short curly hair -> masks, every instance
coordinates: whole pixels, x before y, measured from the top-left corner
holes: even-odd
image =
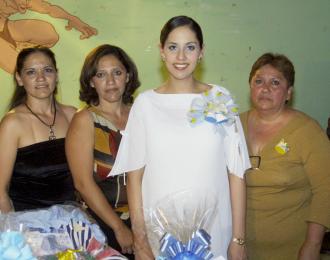
[[[81,72],[80,77],[80,87],[79,96],[80,100],[85,102],[89,105],[99,105],[99,98],[95,88],[92,87],[90,83],[91,79],[96,75],[97,69],[98,64],[101,58],[108,55],[113,55],[122,63],[126,70],[129,75],[129,80],[126,85],[122,100],[124,104],[131,104],[133,101],[133,95],[136,89],[140,86],[140,82],[138,76],[138,72],[135,64],[132,60],[126,53],[126,52],[119,47],[108,44],[104,44],[97,47],[90,52],[85,59]]]
[[[279,54],[269,53],[265,53],[258,58],[253,65],[250,72],[249,79],[249,83],[251,83],[251,81],[257,70],[266,65],[270,65],[282,73],[286,80],[287,80],[289,87],[293,87],[294,86],[295,76],[295,70],[292,62],[285,55]]]

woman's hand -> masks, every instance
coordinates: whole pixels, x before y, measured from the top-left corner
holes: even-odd
[[[246,187],[245,180],[240,178],[233,174],[229,174],[230,193],[231,199],[233,225],[232,230],[233,240],[234,237],[243,239],[243,243],[231,241],[229,245],[228,252],[228,260],[246,260],[247,258],[246,248],[244,244],[245,230],[246,203]]]
[[[240,245],[232,241],[229,246],[228,251],[228,260],[247,260],[247,254],[245,245]]]
[[[148,241],[144,219],[142,197],[142,180],[144,172],[144,168],[139,169],[128,173],[127,186],[127,193],[129,205],[130,215],[132,225],[132,229],[134,236],[133,238],[134,242],[134,248],[135,260],[151,260],[155,259]]]
[[[135,236],[134,239],[134,248],[135,260],[154,260],[155,258],[153,255],[153,254],[146,236],[143,237],[139,237],[139,238]]]
[[[319,243],[314,243],[311,241],[305,241],[299,251],[298,258],[298,260],[319,260],[320,258],[320,254],[321,244]]]
[[[115,236],[117,241],[121,247],[122,251],[122,253],[127,254],[132,254],[133,252],[133,235],[130,229],[123,223],[120,227],[114,230]]]

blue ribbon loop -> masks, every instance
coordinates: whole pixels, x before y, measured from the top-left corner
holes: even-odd
[[[213,255],[210,250],[211,237],[204,229],[199,229],[193,233],[191,239],[185,244],[175,238],[172,234],[168,233],[165,234],[160,241],[161,246],[160,247],[160,256],[156,259],[158,260],[207,260],[212,259]]]

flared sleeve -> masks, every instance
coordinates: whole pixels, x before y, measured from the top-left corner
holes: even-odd
[[[192,126],[194,126],[204,122],[210,123],[214,125],[216,131],[223,137],[224,155],[227,168],[229,173],[233,174],[241,178],[243,178],[245,171],[251,167],[249,159],[248,151],[241,123],[238,114],[238,107],[235,103],[230,93],[226,88],[211,84],[212,88],[208,91],[202,93],[201,97],[193,99],[188,116],[189,120]]]
[[[143,168],[146,162],[146,139],[145,126],[143,120],[143,104],[142,100],[143,98],[139,96],[136,99],[131,109],[128,120],[125,130],[120,133],[122,133],[122,137],[118,152],[116,158],[115,162],[109,174],[113,176],[136,170]]]
[[[233,124],[229,126],[225,126],[225,130],[226,134],[224,138],[225,156],[227,166],[229,173],[233,174],[241,178],[243,178],[245,171],[251,167],[247,147],[243,130],[239,116],[235,116],[235,120]]]

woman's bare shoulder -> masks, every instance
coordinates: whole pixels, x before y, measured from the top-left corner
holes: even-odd
[[[88,123],[92,124],[93,122],[93,118],[90,111],[89,111],[88,107],[84,107],[75,111],[74,116],[73,114],[72,122],[71,124],[75,125],[79,125],[83,126],[83,125],[87,126]]]
[[[74,115],[70,124],[67,136],[67,140],[71,142],[72,140],[76,140],[80,138],[86,139],[90,138],[91,140],[94,133],[94,122],[91,114],[88,110],[87,108],[81,108],[76,111]]]
[[[24,131],[24,129],[26,130],[27,123],[30,122],[28,114],[24,107],[20,105],[6,113],[1,120],[0,126],[1,130],[1,132],[8,131],[8,133],[12,133],[13,134],[21,132],[19,131]]]
[[[74,106],[66,105],[59,103],[58,104],[59,108],[62,110],[65,116],[69,121],[69,123],[72,119],[72,118],[77,110]]]

